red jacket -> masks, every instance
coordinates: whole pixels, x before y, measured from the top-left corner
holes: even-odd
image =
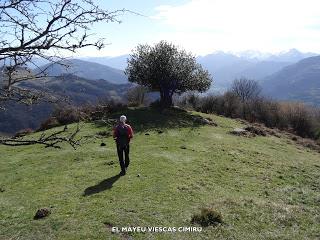
[[[126,126],[127,132],[127,137],[130,142],[131,137],[132,139],[133,137],[133,132],[132,127],[128,124],[124,124],[125,128]],[[118,138],[118,127],[122,125],[120,124],[118,125],[115,127],[114,126],[113,132],[113,136],[114,138]]]

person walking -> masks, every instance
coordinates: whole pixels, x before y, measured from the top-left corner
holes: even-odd
[[[116,143],[117,148],[117,152],[121,169],[120,175],[125,175],[130,162],[129,155],[129,151],[130,149],[129,144],[132,137],[133,139],[133,131],[130,125],[126,123],[127,119],[125,115],[120,116],[120,117],[118,125],[113,129],[113,136]]]

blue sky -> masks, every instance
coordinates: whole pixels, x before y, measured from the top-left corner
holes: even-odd
[[[138,15],[131,13],[125,13],[117,18],[122,21],[120,24],[116,23],[100,23],[94,26],[94,30],[97,34],[97,36],[106,38],[105,42],[110,44],[100,51],[96,51],[93,49],[84,49],[84,51],[79,52],[80,55],[95,56],[115,56],[123,54],[130,53],[133,48],[139,44],[143,43],[147,43],[151,44],[156,42],[162,40],[161,35],[162,33],[167,31],[167,26],[161,21],[151,18],[157,14],[158,14],[157,7],[166,5],[179,6],[189,1],[187,0],[179,0],[175,1],[163,0],[150,1],[144,0],[139,0],[135,1],[131,0],[109,0],[107,1],[99,1],[101,2],[99,6],[104,9],[112,10],[123,9],[127,9],[133,12],[135,12],[142,15]]]
[[[131,1],[127,0],[110,0],[108,1],[99,1],[102,8],[113,10],[125,8],[143,15],[143,16],[127,13],[118,17],[123,23],[105,23],[96,25],[93,30],[100,37],[105,37],[108,44],[103,50],[98,52],[93,49],[85,49],[77,54],[84,56],[115,56],[128,53],[136,46],[141,43],[153,44],[161,40],[166,40],[174,43],[197,55],[205,55],[219,50],[236,52],[248,50],[256,50],[264,52],[279,52],[294,48],[304,51],[320,52],[320,0],[206,0],[179,0],[175,1],[161,0],[152,1],[142,0]]]

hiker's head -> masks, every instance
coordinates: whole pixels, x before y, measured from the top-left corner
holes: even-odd
[[[122,124],[126,123],[127,118],[125,117],[127,116],[123,115],[121,116],[120,117],[120,123],[124,123]]]

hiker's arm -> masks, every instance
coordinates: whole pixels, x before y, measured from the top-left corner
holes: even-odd
[[[128,135],[129,139],[133,138],[133,131],[131,127],[132,126],[128,126]]]
[[[117,137],[117,128],[115,126],[113,129],[113,138],[116,139]]]

